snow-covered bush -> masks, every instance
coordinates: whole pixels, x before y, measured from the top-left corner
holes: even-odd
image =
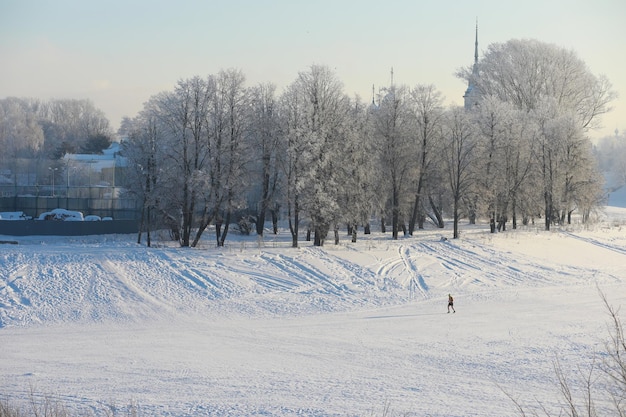
[[[251,216],[242,216],[240,220],[238,222],[236,226],[236,228],[239,232],[240,234],[245,235],[250,235],[254,224],[254,222]]]

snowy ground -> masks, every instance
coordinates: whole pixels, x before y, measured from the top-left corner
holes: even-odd
[[[587,227],[577,225],[544,233],[540,225],[492,235],[482,226],[463,226],[461,240],[442,240],[451,231],[429,230],[395,241],[381,234],[362,236],[354,245],[343,235],[341,244],[316,248],[303,241],[300,249],[291,249],[286,231],[261,243],[254,237],[232,237],[227,248],[215,249],[209,239],[201,249],[181,249],[161,241],[161,247],[151,249],[134,243],[136,236],[105,236],[70,238],[0,236],[0,240],[17,240],[19,245],[0,245],[0,398],[19,403],[46,396],[77,412],[104,415],[104,410],[126,416],[131,403],[140,416],[383,416],[428,416],[514,416],[517,412],[508,394],[531,408],[540,403],[553,411],[559,402],[553,367],[556,357],[571,378],[598,359],[608,335],[609,317],[599,294],[600,289],[614,306],[626,305],[626,210],[609,206],[599,222]],[[446,314],[447,293],[455,295],[457,314]]]

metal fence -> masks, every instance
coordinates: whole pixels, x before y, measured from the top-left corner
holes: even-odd
[[[102,217],[110,217],[116,220],[137,220],[140,216],[140,203],[135,199],[122,196],[122,189],[118,187],[96,186],[61,187],[52,190],[49,186],[0,186],[0,212],[11,212],[22,211],[28,216],[35,218],[42,213],[58,208],[74,211],[79,211],[86,215],[96,215]]]

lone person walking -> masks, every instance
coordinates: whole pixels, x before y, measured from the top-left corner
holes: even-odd
[[[448,296],[448,313],[450,313],[450,309],[452,308],[453,313],[455,313],[454,304],[454,300],[450,293]]]

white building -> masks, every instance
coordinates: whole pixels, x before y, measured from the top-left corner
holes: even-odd
[[[63,159],[66,171],[67,181],[67,186],[104,186],[115,187],[119,185],[119,177],[116,181],[116,174],[120,168],[126,168],[128,164],[127,158],[120,156],[120,144],[114,141],[109,148],[104,150],[102,154],[68,154],[64,155]]]

